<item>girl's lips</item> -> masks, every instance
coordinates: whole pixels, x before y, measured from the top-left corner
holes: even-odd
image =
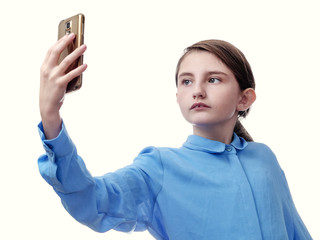
[[[190,109],[192,110],[193,109],[197,109],[210,108],[209,106],[203,103],[199,102],[200,103],[194,103],[191,107]]]

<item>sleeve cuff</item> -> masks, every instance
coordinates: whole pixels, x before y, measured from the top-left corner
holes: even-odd
[[[62,126],[61,130],[59,134],[56,138],[48,140],[45,137],[45,136],[42,123],[41,121],[38,126],[38,129],[43,146],[47,153],[52,153],[52,152],[58,157],[62,157],[68,154],[73,151],[74,147],[75,147],[70,137],[67,132],[66,128],[63,122],[62,121]]]

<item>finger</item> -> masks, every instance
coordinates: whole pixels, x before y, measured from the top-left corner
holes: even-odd
[[[75,36],[76,35],[72,33],[67,35],[66,35],[59,39],[49,50],[45,61],[47,62],[48,66],[53,67],[51,66],[56,66],[59,60],[60,56],[64,49],[66,49],[69,44],[74,40]]]
[[[45,63],[47,62],[52,53],[52,52],[56,46],[58,44],[62,41],[68,36],[66,35],[64,36],[54,43],[48,50],[45,57],[44,62]]]
[[[61,79],[64,83],[66,85],[72,80],[77,77],[81,75],[87,68],[87,64],[84,64],[74,69],[68,73]]]
[[[83,55],[87,48],[87,46],[85,45],[83,45],[76,49],[65,58],[63,60],[60,64],[59,67],[61,72],[66,72],[70,65],[72,65],[79,57]]]

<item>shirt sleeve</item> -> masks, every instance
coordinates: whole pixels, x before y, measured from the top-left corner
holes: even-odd
[[[287,223],[286,226],[288,234],[289,239],[298,240],[313,240],[309,233],[298,212],[294,203],[290,190],[285,174],[280,165],[275,155],[270,148],[265,145],[265,146],[269,152],[270,159],[274,159],[273,160],[275,168],[274,174],[276,172],[280,173],[272,177],[278,176],[280,185],[279,184],[280,189],[279,193],[283,198],[283,213]]]
[[[288,207],[289,205],[292,221],[292,225],[291,227],[294,229],[288,229],[288,231],[293,232],[293,239],[296,240],[312,240],[312,238],[298,212],[296,208],[290,192],[289,186],[284,172],[285,171],[281,170],[284,184],[285,186],[285,192],[288,202]],[[290,228],[290,226],[286,227]]]
[[[65,209],[78,221],[99,232],[103,232],[113,229],[126,232],[133,231],[141,231],[146,229],[152,220],[153,210],[157,195],[161,189],[163,174],[163,168],[159,152],[157,148],[151,147],[145,148],[136,158],[132,164],[115,172],[106,174],[100,177],[93,177],[87,169],[83,160],[77,153],[76,147],[70,138],[67,132],[64,124],[62,124],[62,129],[57,138],[50,140],[46,140],[43,131],[41,122],[38,126],[40,135],[46,154],[39,157],[38,164],[40,173],[47,183],[51,185],[60,198]]]

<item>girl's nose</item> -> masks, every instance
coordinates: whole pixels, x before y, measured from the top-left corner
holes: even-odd
[[[206,93],[204,89],[200,86],[198,86],[198,87],[194,89],[193,97],[194,99],[198,99],[198,98],[202,99],[206,97]]]

